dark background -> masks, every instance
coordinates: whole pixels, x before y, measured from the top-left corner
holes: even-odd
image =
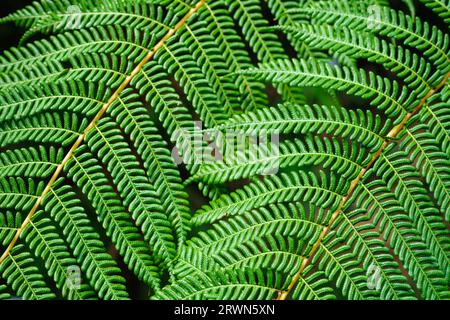
[[[16,27],[12,24],[0,24],[0,52],[6,49],[17,45],[18,40],[25,30]],[[32,0],[1,0],[0,7],[0,19],[7,15],[33,2]]]

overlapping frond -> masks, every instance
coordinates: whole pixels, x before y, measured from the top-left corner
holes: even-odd
[[[445,27],[449,20],[449,0],[420,0],[438,17],[439,27],[424,19],[411,1],[404,1],[411,14],[389,8],[389,1],[197,0],[40,0],[0,20],[27,29],[18,46],[4,52],[0,57],[0,298],[49,299],[127,299],[134,296],[127,288],[128,281],[143,283],[152,299],[450,299],[449,279],[450,273],[450,116],[450,38]]]

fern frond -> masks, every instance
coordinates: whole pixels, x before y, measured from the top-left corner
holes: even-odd
[[[450,168],[447,166],[449,157],[440,151],[438,146],[429,132],[422,132],[425,126],[421,124],[413,126],[405,131],[405,138],[401,145],[406,151],[411,161],[415,162],[418,170],[424,178],[430,189],[434,193],[434,198],[440,206],[442,211],[445,214],[447,221],[450,214],[450,210],[447,202],[450,201]]]
[[[85,273],[92,287],[97,291],[100,298],[113,299],[122,299],[127,297],[124,284],[125,280],[120,274],[119,269],[116,263],[106,251],[104,243],[100,240],[100,236],[93,229],[80,201],[69,187],[62,184],[63,180],[56,182],[55,186],[47,196],[45,210],[58,223],[67,239],[67,241],[75,256],[77,261]],[[140,268],[140,272],[144,273],[147,268]]]
[[[0,267],[0,271],[2,278],[6,280],[7,284],[21,297],[32,300],[42,300],[55,298],[54,294],[47,285],[36,267],[31,255],[22,244],[13,248],[11,253],[4,261]]]
[[[350,239],[349,246],[340,252],[337,250],[338,256],[348,254],[354,257],[355,251],[357,254],[356,259],[360,262],[356,276],[359,282],[363,279],[368,283],[369,278],[375,272],[379,275],[378,282],[373,283],[372,288],[367,287],[365,288],[359,287],[367,297],[374,298],[379,295],[380,299],[412,299],[414,292],[406,277],[402,274],[399,264],[390,253],[383,240],[380,239],[380,232],[376,229],[371,221],[370,215],[365,214],[364,209],[355,209],[340,215],[336,220],[336,229],[330,237],[330,244],[336,244],[334,239],[338,238],[342,241],[342,238]],[[341,277],[340,273],[346,271],[343,270],[335,272]],[[339,249],[335,246],[330,248],[333,250]],[[378,293],[377,286],[381,289]],[[352,246],[357,250],[351,250]],[[304,274],[308,274],[305,269]]]
[[[294,27],[282,27],[282,29],[294,34],[313,47],[325,49],[357,59],[366,59],[369,61],[379,63],[405,81],[409,88],[411,88],[418,98],[423,98],[431,89],[442,81],[442,77],[437,77],[436,74],[431,74],[431,67],[425,60],[412,53],[408,50],[401,47],[397,47],[369,34],[360,32],[356,32],[348,28],[344,28],[336,30],[329,25],[319,26],[311,26],[307,24],[299,24]]]
[[[412,110],[417,105],[417,101],[408,96],[405,88],[401,89],[396,82],[392,82],[373,73],[366,74],[363,70],[355,70],[345,67],[333,67],[328,64],[312,62],[307,62],[303,60],[278,60],[262,66],[257,69],[251,69],[244,72],[258,79],[263,79],[277,83],[281,83],[288,84],[292,86],[316,86],[334,90],[345,91],[346,93],[370,100],[370,104],[384,111],[388,117],[399,119],[406,115],[408,110]],[[399,120],[393,122],[397,124]]]
[[[273,272],[262,270],[252,271],[254,270],[235,270],[233,273],[229,272],[214,272],[210,275],[200,276],[196,275],[187,277],[173,285],[166,288],[153,298],[155,299],[188,300],[214,299],[223,298],[229,300],[268,300],[276,297],[278,291],[286,285],[285,279],[279,274]]]
[[[206,183],[211,184],[221,183],[250,177],[267,172],[272,168],[297,168],[301,167],[321,165],[325,168],[329,168],[346,178],[351,179],[356,177],[361,169],[367,164],[370,159],[365,153],[364,149],[355,144],[349,145],[343,145],[328,139],[311,139],[309,136],[304,142],[299,140],[287,141],[279,145],[280,150],[275,155],[267,157],[261,157],[255,156],[247,160],[236,161],[235,163],[227,163],[225,158],[225,163],[214,163],[210,165],[204,165],[188,182],[197,180],[201,180]],[[246,157],[237,155],[238,159],[246,159]]]
[[[446,108],[448,105],[446,101],[440,101],[437,96],[435,99],[431,100],[419,114],[420,119],[420,123],[426,123],[428,127],[428,130],[440,146],[440,150],[448,156],[450,153],[450,145],[449,147],[450,139],[450,118],[446,111]]]
[[[63,296],[69,299],[78,299],[83,300],[95,297],[95,292],[85,284],[81,285],[77,289],[70,286],[74,284],[71,282],[69,270],[74,267],[79,268],[76,263],[69,253],[69,251],[64,242],[56,232],[56,228],[50,224],[50,220],[43,217],[45,212],[41,211],[36,214],[35,220],[29,223],[22,234],[29,248],[34,251],[36,255],[42,258],[45,262],[45,267],[48,271],[48,274],[53,277],[58,289],[62,291]]]
[[[441,17],[446,23],[450,23],[450,2],[447,0],[419,0],[423,3]]]
[[[313,133],[317,135],[321,135],[325,134],[339,136],[354,141],[356,141],[373,149],[379,148],[382,143],[381,141],[389,130],[390,124],[389,120],[384,122],[378,114],[374,116],[369,112],[361,110],[349,110],[342,107],[331,106],[307,105],[300,106],[289,104],[285,104],[272,108],[267,108],[253,112],[236,116],[230,119],[228,123],[211,130],[206,131],[213,136],[216,132],[225,132],[228,130],[233,130],[237,132],[241,132],[246,135],[255,134],[259,132],[272,132],[282,134],[304,134]]]
[[[0,54],[0,299],[126,299],[141,296],[130,284],[137,284],[149,299],[449,299],[450,253],[450,119],[448,115],[450,96],[449,0],[405,0],[399,5],[411,14],[392,9],[389,0],[326,1],[261,0],[40,0],[0,20],[26,29],[17,46]]]
[[[429,249],[420,239],[418,233],[413,226],[410,218],[406,215],[402,214],[401,205],[399,201],[395,199],[395,195],[389,192],[388,186],[380,180],[376,180],[372,182],[364,182],[357,187],[354,193],[355,196],[360,196],[356,200],[356,205],[366,211],[375,219],[373,223],[380,226],[380,230],[385,241],[389,241],[394,251],[399,257],[412,276],[415,277],[415,281],[425,297],[432,299],[444,298],[449,294],[444,274],[437,270],[436,262],[434,258],[430,259]],[[367,176],[371,175],[369,170]]]
[[[308,270],[304,273],[308,275],[301,278],[300,284],[296,287],[292,293],[292,299],[297,300],[332,300],[336,298],[331,287],[330,287],[328,282],[324,274],[320,272],[307,272],[311,270]]]
[[[281,174],[281,180],[278,176],[269,177],[261,181],[255,182],[229,195],[225,195],[199,210],[193,218],[192,223],[196,225],[211,223],[225,216],[230,216],[250,210],[254,208],[263,207],[272,203],[279,203],[293,201],[309,201],[318,205],[323,208],[337,206],[339,197],[344,191],[348,187],[345,182],[337,180],[335,176],[327,177],[323,171],[318,174],[299,172],[294,172],[287,174]]]
[[[31,178],[27,179],[11,177],[7,179],[2,179],[0,185],[0,209],[19,209],[28,210],[32,207],[38,196],[44,188],[44,184],[41,180],[37,183]]]
[[[6,246],[10,243],[21,226],[23,222],[22,214],[18,213],[14,213],[8,210],[5,212],[0,214],[0,245]]]
[[[234,28],[234,22],[230,16],[224,1],[214,1],[210,3],[205,3],[205,10],[199,11],[199,19],[206,21],[206,26],[213,36],[220,51],[224,57],[228,70],[227,76],[233,84],[235,82],[240,94],[239,97],[240,109],[245,110],[254,110],[266,106],[268,103],[263,84],[252,80],[242,75],[238,74],[231,76],[230,73],[237,72],[251,66],[252,64],[250,57]]]
[[[7,291],[7,287],[4,285],[0,285],[0,300],[7,300],[11,298],[11,296]]]
[[[314,23],[329,24],[337,27],[342,26],[357,31],[365,31],[387,36],[400,41],[407,46],[420,50],[433,64],[440,72],[444,76],[449,70],[449,40],[448,35],[444,33],[434,26],[430,26],[427,22],[423,22],[418,18],[413,18],[401,12],[393,10],[387,7],[380,7],[381,12],[379,16],[372,16],[365,10],[361,10],[352,6],[351,1],[345,0],[332,0],[330,1],[321,1],[313,2],[310,6],[295,10],[308,16]],[[374,29],[367,26],[376,25]]]
[[[193,105],[196,111],[204,121],[206,126],[210,127],[218,125],[226,119],[227,115],[226,111],[221,108],[218,100],[212,89],[206,85],[206,80],[204,79],[200,68],[193,59],[185,47],[178,41],[172,41],[171,46],[163,46],[157,61],[169,71],[167,72],[174,74],[175,78],[185,90],[185,93]]]
[[[18,120],[13,120],[5,122],[0,129],[0,146],[4,147],[10,145],[23,142],[47,143],[49,142],[58,143],[62,146],[67,146],[77,138],[80,134],[79,129],[87,126],[86,121],[80,120],[76,114],[70,114],[65,112],[61,115],[54,112],[46,112],[39,115],[35,115]]]
[[[23,148],[5,152],[0,155],[0,178],[10,177],[15,176],[19,177],[42,178],[48,177],[55,169],[58,164],[62,161],[63,155],[63,149],[51,147],[48,151],[41,146],[39,149],[32,148]]]

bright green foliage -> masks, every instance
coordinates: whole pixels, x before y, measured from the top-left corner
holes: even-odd
[[[435,17],[432,23],[417,10],[417,1],[404,1],[405,12],[391,8],[388,0],[212,0],[40,0],[0,20],[26,29],[17,47],[6,51],[0,56],[0,299],[129,299],[138,294],[129,290],[130,282],[144,286],[150,299],[450,299],[450,37],[450,0],[419,0]],[[225,153],[236,141],[223,139],[229,132],[244,137],[277,136],[277,143],[260,147],[266,154],[251,153],[251,138],[243,142],[244,151]]]

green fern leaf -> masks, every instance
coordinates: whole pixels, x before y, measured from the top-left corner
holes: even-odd
[[[0,53],[0,299],[234,299],[293,300],[316,299],[450,299],[450,79],[449,0],[404,1],[395,10],[387,0],[337,0],[323,1],[263,0],[40,0],[0,19],[1,23],[13,24],[25,30],[15,46]]]

